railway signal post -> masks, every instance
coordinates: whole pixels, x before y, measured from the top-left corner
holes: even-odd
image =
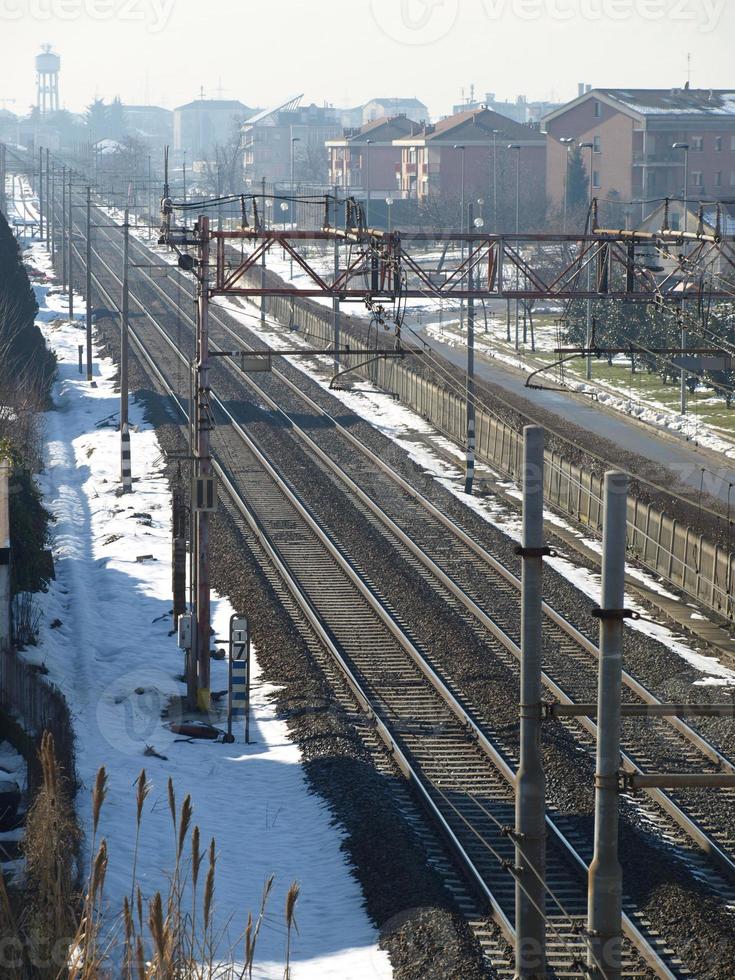
[[[210,584],[209,515],[216,507],[210,451],[211,409],[209,398],[209,276],[210,233],[208,216],[200,216],[198,224],[199,242],[199,269],[197,293],[197,356],[195,442],[196,471],[194,500],[196,561],[195,565],[196,583],[196,642],[197,706],[201,711],[208,712],[210,705]]]
[[[543,510],[544,470],[544,429],[537,426],[526,426],[524,430],[523,455],[523,507],[522,542],[518,551],[522,559],[521,661],[520,692],[520,755],[516,783],[516,820],[515,824],[516,862],[516,977],[525,980],[537,980],[546,976],[545,925],[545,778],[541,754],[542,689],[541,666],[542,624],[542,557],[549,552],[544,545]]]

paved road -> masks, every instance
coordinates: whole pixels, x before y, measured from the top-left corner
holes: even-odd
[[[562,392],[533,390],[525,387],[526,374],[505,365],[476,357],[475,363],[477,376],[585,429],[669,470],[681,482],[699,491],[704,466],[704,488],[711,496],[727,502],[729,484],[735,484],[735,463],[714,451],[698,447],[674,436],[657,432],[654,428],[629,419],[590,400]],[[462,369],[467,364],[464,350],[443,343],[433,336],[423,335],[426,340],[448,360]],[[735,507],[735,486],[730,499]],[[663,476],[655,482],[664,483]]]

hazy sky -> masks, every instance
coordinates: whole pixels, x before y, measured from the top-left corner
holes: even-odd
[[[62,58],[61,97],[64,107],[79,111],[95,96],[173,107],[199,96],[201,85],[208,97],[238,98],[248,105],[266,106],[303,92],[306,100],[354,106],[376,96],[418,96],[434,115],[448,112],[474,81],[478,97],[490,90],[507,99],[525,92],[530,98],[566,100],[575,96],[579,80],[599,86],[669,87],[685,83],[688,52],[692,57],[692,86],[734,89],[735,7],[733,0],[0,0],[0,105],[25,113],[34,99],[34,57],[43,42],[51,42]]]

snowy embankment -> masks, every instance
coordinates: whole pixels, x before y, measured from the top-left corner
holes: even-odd
[[[145,900],[166,887],[175,858],[165,784],[171,775],[179,801],[190,793],[204,845],[214,837],[218,856],[215,897],[217,927],[224,933],[219,952],[243,960],[242,938],[249,910],[256,917],[265,878],[275,874],[275,883],[258,942],[254,977],[282,978],[285,942],[284,905],[287,888],[295,879],[302,887],[296,913],[299,932],[292,940],[293,980],[391,977],[388,956],[378,949],[358,885],[341,850],[341,831],[333,825],[329,808],[307,787],[298,747],[290,741],[286,724],[275,716],[269,686],[261,680],[255,660],[251,744],[245,746],[240,726],[236,744],[181,741],[167,729],[162,713],[170,700],[184,694],[182,654],[171,635],[170,562],[170,494],[155,433],[146,423],[141,406],[131,401],[134,494],[119,497],[118,399],[114,389],[117,372],[114,363],[95,354],[95,388],[90,387],[77,369],[77,346],[85,338],[80,324],[65,321],[61,297],[47,286],[54,281],[46,252],[37,243],[25,254],[30,268],[42,271],[34,285],[40,308],[39,325],[59,360],[59,377],[53,391],[54,409],[46,415],[46,468],[40,479],[46,504],[54,513],[53,542],[56,579],[41,597],[42,625],[39,646],[23,655],[46,666],[50,678],[66,695],[74,722],[81,789],[76,802],[83,829],[91,826],[90,791],[98,766],[106,766],[110,785],[99,830],[110,846],[106,891],[107,925],[118,928],[123,899],[130,891],[135,839],[134,783],[143,766],[153,787],[145,803],[137,875]],[[232,609],[224,599],[214,596],[212,621],[218,637],[226,638]],[[212,662],[212,690],[227,687],[227,664]]]

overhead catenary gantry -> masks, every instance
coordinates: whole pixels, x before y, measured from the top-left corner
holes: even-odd
[[[390,302],[415,298],[432,298],[446,301],[479,300],[556,300],[561,302],[591,299],[625,300],[644,303],[698,301],[705,293],[710,300],[735,299],[735,238],[692,233],[647,233],[601,230],[579,235],[528,234],[510,235],[446,232],[403,232],[327,227],[317,230],[258,228],[210,230],[215,266],[210,295],[258,296],[337,297],[343,301],[383,300]],[[280,248],[301,269],[303,282],[263,283],[249,275],[259,269],[268,254]],[[345,246],[346,259],[335,272],[315,263],[308,247],[337,240]],[[251,249],[236,257],[230,244]],[[457,252],[457,262],[446,262],[447,253]],[[594,272],[588,285],[587,268]],[[181,245],[188,243],[185,235],[180,236]]]

